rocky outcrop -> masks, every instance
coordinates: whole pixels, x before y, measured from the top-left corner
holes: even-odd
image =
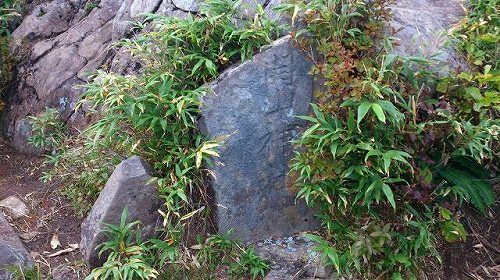
[[[99,258],[96,247],[106,241],[106,235],[101,231],[105,228],[105,224],[110,224],[119,225],[121,216],[124,209],[128,208],[128,216],[127,221],[132,222],[138,220],[142,223],[141,228],[142,236],[146,239],[154,235],[157,223],[159,222],[161,217],[158,211],[161,204],[155,185],[147,183],[151,178],[149,165],[139,157],[135,156],[121,162],[116,168],[110,177],[86,219],[82,222],[81,242],[80,246],[84,259],[91,268],[101,265],[106,259],[106,254]]]
[[[25,248],[21,241],[14,230],[0,211],[0,280],[9,280],[14,279],[11,273],[9,272],[9,268],[14,267],[29,267],[33,266],[33,259]]]
[[[83,89],[78,87],[87,81],[88,75],[103,65],[112,61],[115,51],[110,47],[112,43],[129,35],[132,20],[138,20],[141,13],[156,12],[164,0],[130,0],[120,1],[110,0],[96,1],[74,0],[55,0],[38,6],[27,16],[13,34],[12,50],[27,58],[18,65],[17,78],[7,97],[7,105],[3,114],[1,126],[4,133],[11,141],[16,149],[25,152],[37,152],[26,143],[31,132],[25,116],[35,115],[46,107],[57,108],[65,119],[75,126],[83,125],[87,122],[82,112],[74,114],[75,104],[78,100]],[[163,7],[164,14],[174,11],[174,6]]]
[[[294,116],[307,114],[313,91],[313,78],[307,74],[312,64],[301,50],[292,43],[290,37],[285,37],[273,43],[268,49],[258,54],[251,60],[225,71],[210,87],[210,93],[203,97],[201,128],[211,138],[227,137],[220,150],[220,156],[212,170],[215,175],[212,184],[214,189],[217,206],[216,213],[218,228],[222,233],[234,228],[234,236],[242,240],[253,240],[267,237],[288,235],[303,230],[314,228],[315,224],[311,210],[302,203],[295,204],[295,193],[287,183],[288,163],[292,155],[292,147],[290,142],[300,131],[305,124]]]
[[[465,15],[465,11],[462,5],[464,1],[458,0],[398,0],[396,5],[391,6],[393,17],[389,24],[395,33],[394,35],[397,39],[395,49],[396,52],[405,56],[410,56],[423,55],[428,58],[432,56],[439,61],[437,67],[442,68],[441,74],[445,74],[451,71],[462,70],[467,69],[464,59],[454,51],[453,47],[449,45],[447,34],[450,29]]]
[[[106,65],[108,69],[130,73],[129,66],[136,67],[136,62],[121,54],[114,63],[116,51],[111,45],[120,39],[131,36],[132,21],[140,20],[142,13],[155,13],[172,16],[183,17],[190,13],[198,13],[200,0],[104,0],[100,1],[88,0],[53,0],[35,7],[30,15],[25,18],[13,34],[12,48],[19,56],[24,58],[17,67],[17,79],[7,93],[7,105],[0,120],[0,128],[17,150],[29,153],[38,152],[26,142],[30,135],[30,128],[26,117],[36,115],[47,107],[57,108],[65,120],[75,127],[80,127],[88,123],[84,111],[74,112],[75,105],[79,100],[83,89],[79,87],[86,82],[90,73]],[[251,15],[254,1],[246,1],[242,14]],[[267,2],[259,1],[266,6]]]

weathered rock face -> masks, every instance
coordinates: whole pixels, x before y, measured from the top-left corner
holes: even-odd
[[[31,15],[27,16],[13,34],[13,40],[12,49],[28,57],[19,65],[15,86],[11,88],[7,100],[8,104],[2,117],[0,125],[5,135],[10,138],[15,148],[23,152],[37,152],[26,142],[30,134],[30,129],[25,116],[35,115],[46,107],[58,108],[63,117],[76,126],[86,124],[83,114],[74,114],[73,109],[83,89],[76,87],[86,82],[89,73],[94,71],[104,64],[111,61],[116,51],[110,48],[111,43],[125,37],[130,29],[132,20],[138,20],[140,14],[148,12],[156,12],[163,0],[119,0],[104,0],[94,7],[88,0],[55,0],[36,6]],[[168,13],[174,11],[174,6],[164,7],[163,12]]]
[[[120,55],[115,64],[114,57],[117,51],[110,47],[112,43],[131,35],[132,21],[139,20],[143,13],[155,13],[172,16],[183,17],[190,13],[196,13],[199,9],[199,0],[101,0],[97,6],[88,0],[52,0],[35,7],[32,13],[26,17],[13,34],[12,49],[26,58],[17,66],[17,79],[7,93],[7,105],[0,119],[0,128],[17,150],[29,153],[37,153],[26,141],[30,136],[30,128],[26,117],[35,115],[48,107],[57,108],[65,119],[73,126],[80,127],[88,123],[84,112],[74,112],[74,108],[83,90],[80,86],[86,82],[89,74],[106,64],[111,65],[110,69],[130,74],[129,66],[136,67],[134,61]],[[251,7],[254,1],[247,1],[247,7]],[[264,4],[268,2],[258,1]]]
[[[33,260],[30,255],[27,251],[19,238],[14,230],[10,225],[5,218],[1,212],[0,215],[0,280],[7,280],[13,279],[12,275],[7,269],[12,266],[31,267],[33,264]]]
[[[161,205],[155,185],[147,185],[148,180],[151,178],[149,165],[139,157],[135,156],[121,162],[116,168],[110,177],[104,188],[101,192],[89,215],[82,223],[81,242],[80,247],[85,260],[90,267],[96,267],[102,264],[106,260],[107,256],[103,255],[101,259],[99,258],[96,249],[98,245],[106,241],[106,236],[101,231],[105,228],[104,223],[109,224],[119,224],[121,215],[126,206],[128,210],[128,222],[139,220],[142,224],[142,234],[145,239],[154,235],[156,226],[161,218],[158,211]]]
[[[274,236],[286,235],[299,231],[313,228],[315,224],[310,209],[301,203],[295,204],[295,193],[287,185],[288,163],[292,155],[291,141],[305,124],[294,116],[307,114],[313,91],[313,80],[308,74],[311,65],[304,53],[294,46],[289,37],[285,37],[272,44],[270,48],[254,56],[252,60],[225,71],[210,87],[211,92],[203,97],[201,128],[210,138],[228,137],[220,150],[220,156],[212,169],[215,174],[213,185],[217,205],[216,214],[218,228],[222,233],[234,228],[235,237],[245,241]]]
[[[437,54],[436,58],[440,60],[439,67],[446,67],[441,73],[467,68],[466,64],[463,59],[455,52],[451,46],[446,46],[447,39],[446,36],[449,29],[462,18],[466,14],[462,5],[464,1],[458,0],[398,0],[396,5],[392,6],[393,18],[389,24],[397,32],[394,36],[398,38],[397,45],[395,49],[397,53],[408,56],[423,54],[427,57]]]

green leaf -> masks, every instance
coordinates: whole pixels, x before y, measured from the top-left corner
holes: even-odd
[[[210,73],[215,74],[217,72],[217,68],[215,64],[210,60],[209,59],[205,59],[205,65],[210,72]]]
[[[396,206],[393,193],[391,189],[386,183],[382,184],[382,190],[388,200],[393,208],[396,209]]]
[[[311,134],[318,128],[322,125],[318,123],[316,123],[316,124],[312,126],[305,131],[302,136],[304,138],[306,138]]]
[[[372,104],[366,100],[359,105],[357,113],[357,124],[359,129],[359,125],[365,116],[368,112],[371,107]]]
[[[474,100],[478,101],[478,100],[482,99],[482,96],[480,90],[476,87],[468,87],[464,89],[467,95],[471,96]]]
[[[460,240],[466,241],[466,233],[465,229],[461,223],[459,222],[449,221],[445,221],[442,226],[441,232],[445,240],[449,242],[454,242]]]
[[[389,54],[384,57],[384,61],[382,67],[384,69],[385,69],[393,63],[397,57],[397,55],[393,54]]]
[[[399,272],[394,272],[393,274],[392,272],[391,280],[401,280],[403,279],[401,273]]]
[[[438,206],[439,212],[441,216],[444,220],[451,220],[452,215],[451,211],[443,207],[439,206],[439,208]]]
[[[380,121],[384,123],[386,122],[386,118],[384,112],[382,108],[379,104],[373,103],[372,105],[371,103],[371,108],[379,120]]]
[[[354,130],[355,120],[353,112],[350,109],[347,122],[348,131],[352,133]]]
[[[446,93],[448,90],[448,86],[449,84],[447,80],[442,80],[444,81],[440,81],[436,86],[436,91],[440,93]]]

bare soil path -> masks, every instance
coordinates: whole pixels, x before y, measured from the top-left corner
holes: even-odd
[[[9,147],[1,137],[0,139],[0,201],[10,196],[15,196],[24,201],[30,210],[28,215],[14,221],[6,215],[29,251],[45,275],[43,279],[48,279],[47,275],[53,275],[55,279],[71,280],[85,278],[82,271],[84,267],[79,250],[75,247],[80,241],[80,230],[81,218],[76,215],[68,201],[60,195],[56,186],[51,184],[44,184],[38,180],[43,171],[41,167],[42,158],[18,154]],[[51,240],[58,238],[60,244],[54,250],[51,246]],[[65,249],[70,252],[61,253]]]

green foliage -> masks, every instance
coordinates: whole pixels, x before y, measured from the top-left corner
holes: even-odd
[[[43,276],[38,265],[36,265],[32,267],[24,267],[16,266],[8,268],[6,269],[13,274],[13,278],[11,279],[16,280],[49,280],[53,278],[47,278]]]
[[[89,13],[96,8],[98,8],[100,3],[100,0],[92,0],[94,1],[89,1],[85,3],[85,7],[84,8],[86,13]]]
[[[61,180],[81,190],[90,189],[99,190],[110,168],[116,161],[134,154],[140,155],[152,163],[157,172],[161,195],[165,200],[167,224],[179,218],[182,210],[188,203],[188,192],[204,193],[201,178],[203,174],[202,161],[211,156],[216,156],[216,142],[206,140],[197,130],[195,124],[198,112],[199,98],[207,90],[202,86],[216,77],[218,72],[239,59],[249,58],[261,46],[270,42],[276,27],[265,18],[257,16],[255,21],[238,21],[233,17],[239,8],[239,2],[227,1],[212,1],[201,9],[203,16],[180,19],[151,15],[147,22],[151,21],[152,30],[133,39],[122,42],[134,56],[142,61],[143,72],[135,77],[99,72],[92,83],[87,84],[83,102],[95,109],[93,113],[96,122],[84,131],[68,145],[63,145],[58,155],[51,158],[56,168],[44,178]],[[82,176],[85,171],[96,173]],[[91,201],[94,197],[90,196],[83,200]]]
[[[17,6],[16,1],[12,0],[7,0],[0,2],[0,94],[11,79],[11,75],[13,60],[10,54],[9,48],[10,36],[9,25],[12,19],[19,16],[18,12],[16,10]],[[0,111],[2,110],[4,105],[1,94],[0,95]]]
[[[482,164],[497,158],[498,128],[496,93],[498,82],[487,66],[484,73],[467,76],[451,77],[438,81],[428,67],[433,62],[423,57],[400,57],[393,54],[390,40],[380,41],[382,21],[388,17],[387,5],[391,1],[356,1],[314,0],[283,5],[279,9],[290,13],[295,21],[303,21],[306,29],[294,31],[298,42],[306,48],[316,47],[318,51],[312,71],[324,84],[323,90],[317,94],[317,103],[312,105],[312,115],[299,117],[310,123],[310,127],[294,142],[297,148],[296,156],[292,161],[291,172],[297,174],[298,196],[317,209],[324,228],[320,236],[312,235],[307,236],[319,244],[317,250],[322,252],[325,262],[342,274],[358,273],[367,278],[387,277],[397,279],[414,277],[422,258],[428,256],[438,257],[435,247],[437,231],[448,241],[465,240],[465,228],[452,213],[466,200],[483,213],[495,202],[496,198]],[[437,85],[437,93],[433,92],[430,85]],[[475,164],[457,164],[457,162],[472,162]],[[448,209],[446,216],[439,209]],[[386,47],[381,50],[377,46],[382,44]],[[464,104],[471,104],[468,111]]]
[[[438,207],[440,215],[443,220],[443,223],[441,232],[445,240],[449,242],[454,242],[460,240],[466,240],[466,232],[463,225],[453,217],[451,211],[443,207]]]
[[[248,274],[253,279],[264,278],[266,272],[270,267],[262,258],[256,255],[253,248],[241,248],[236,241],[232,240],[230,237],[231,232],[221,235],[213,235],[206,239],[204,243],[193,246],[196,249],[200,249],[196,256],[199,267],[200,265],[209,271],[214,271],[217,266],[224,265],[229,266],[229,273],[236,278],[240,278]]]
[[[12,18],[19,16],[19,15],[16,11],[17,6],[16,3],[18,1],[12,0],[5,0],[0,3],[0,36],[5,37],[3,36],[9,35],[9,31],[8,26]]]
[[[122,213],[119,225],[106,224],[104,231],[109,240],[98,246],[99,254],[100,258],[105,253],[109,254],[106,261],[102,266],[93,270],[90,275],[86,277],[87,280],[110,279],[152,279],[157,278],[158,273],[149,262],[147,257],[149,253],[149,248],[146,243],[142,243],[140,235],[139,221],[127,223],[128,210],[125,208]]]
[[[458,48],[464,52],[472,63],[477,66],[491,65],[494,69],[498,69],[500,53],[500,13],[499,9],[500,5],[498,0],[472,0],[468,2],[468,10],[467,17],[461,23],[455,32],[454,36],[457,40],[458,44]]]
[[[99,255],[108,254],[107,260],[102,267],[95,268],[86,279],[102,280],[107,279],[150,279],[163,278],[154,267],[166,269],[163,275],[167,277],[177,277],[181,274],[186,273],[186,277],[180,279],[192,278],[199,270],[200,279],[212,279],[211,273],[220,265],[229,266],[228,274],[238,279],[247,275],[254,279],[263,278],[269,266],[264,260],[255,254],[253,248],[244,249],[240,247],[236,241],[230,239],[230,233],[223,235],[215,235],[208,237],[205,241],[191,247],[192,251],[198,251],[192,255],[187,252],[191,259],[195,269],[187,273],[184,265],[179,263],[178,246],[177,241],[154,239],[142,241],[140,233],[140,221],[127,222],[128,209],[124,208],[119,225],[106,224],[104,231],[108,240],[98,246]]]
[[[492,205],[496,202],[496,197],[494,192],[491,188],[487,177],[482,174],[483,167],[474,161],[461,158],[458,160],[465,160],[461,163],[449,164],[446,168],[439,169],[439,175],[444,179],[444,183],[450,187],[450,191],[460,200],[466,200],[476,207],[482,214],[486,214],[487,207]],[[443,194],[447,194],[448,190],[447,188]],[[463,163],[469,164],[465,167]]]
[[[56,109],[50,108],[46,108],[45,112],[35,117],[33,116],[29,117],[30,123],[32,130],[32,136],[28,139],[30,144],[34,146],[35,148],[43,150],[51,150],[57,147],[59,147],[66,136],[66,127],[65,123],[61,119],[59,113]]]

